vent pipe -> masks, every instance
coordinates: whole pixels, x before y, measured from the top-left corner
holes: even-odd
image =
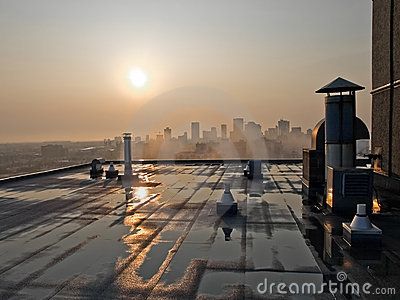
[[[128,175],[128,176],[132,175],[132,159],[131,140],[131,133],[125,133],[123,134],[124,144],[124,175]]]
[[[335,168],[341,167],[350,168],[355,167],[356,151],[356,115],[355,92],[364,89],[363,87],[339,77],[315,92],[317,93],[326,93],[325,102],[325,161],[326,165],[325,172],[325,180],[327,173],[327,166]]]

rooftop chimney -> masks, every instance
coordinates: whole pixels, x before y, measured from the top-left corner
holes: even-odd
[[[315,92],[317,93],[326,93],[325,102],[325,152],[326,174],[328,166],[335,167],[343,167],[350,168],[355,166],[356,150],[355,127],[356,129],[356,115],[355,92],[365,88],[339,77]]]
[[[124,175],[132,175],[132,157],[131,152],[132,154],[131,147],[131,133],[125,133],[123,134],[124,144]]]

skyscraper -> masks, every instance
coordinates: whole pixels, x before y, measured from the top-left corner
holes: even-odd
[[[164,130],[164,140],[167,142],[171,140],[172,136],[172,131],[170,127],[166,127]]]
[[[178,136],[178,141],[181,143],[186,144],[188,139],[187,138],[187,132],[185,132],[183,133],[185,134]]]
[[[281,136],[285,136],[289,134],[290,126],[290,122],[288,120],[284,120],[282,119],[278,121],[278,135]]]
[[[301,134],[302,132],[302,131],[301,127],[297,126],[298,127],[292,127],[291,133],[296,134]]]
[[[233,121],[233,131],[242,132],[243,132],[244,120],[243,118],[234,118]]]
[[[272,128],[268,128],[265,132],[265,136],[267,139],[274,140],[278,137],[278,128],[276,127],[270,127]]]
[[[194,142],[198,142],[200,138],[200,123],[198,122],[192,122],[191,125],[191,141]]]
[[[221,124],[221,138],[223,139],[227,139],[227,125],[225,124]]]
[[[211,127],[211,131],[210,138],[212,141],[216,141],[217,139],[217,128],[215,127]]]
[[[245,135],[248,140],[256,140],[262,137],[261,125],[256,123],[252,121],[249,121],[245,126]]]
[[[231,137],[234,142],[236,142],[242,139],[243,139],[243,135],[244,119],[242,118],[234,118],[233,121],[233,126],[232,137]]]
[[[163,135],[160,133],[159,132],[156,136],[156,142],[159,144],[163,143],[164,141]]]
[[[210,142],[211,140],[211,131],[203,130],[202,134],[202,138],[204,142]]]

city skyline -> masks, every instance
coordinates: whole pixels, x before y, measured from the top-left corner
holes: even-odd
[[[171,126],[162,127],[156,134],[140,136],[131,133],[132,157],[136,159],[235,159],[260,158],[269,159],[273,158],[298,159],[304,147],[309,147],[311,143],[311,134],[310,129],[303,133],[300,126],[290,126],[290,121],[281,119],[277,121],[275,127],[264,128],[254,121],[236,117],[231,120],[230,124],[221,124],[205,129],[199,121],[187,121],[192,130],[179,135]],[[95,157],[103,158],[112,161],[118,161],[123,159],[123,134],[112,137],[108,137],[94,141],[51,141],[28,143],[0,143],[0,178],[40,170],[83,163],[90,161]]]
[[[189,141],[200,141],[205,138],[203,133],[208,133],[216,131],[216,137],[223,139],[231,139],[230,134],[235,130],[234,121],[236,119],[244,120],[241,129],[244,133],[246,130],[246,125],[255,126],[253,125],[260,126],[260,131],[263,135],[270,134],[268,131],[275,129],[277,130],[277,136],[282,136],[294,132],[307,133],[312,131],[312,128],[305,129],[301,126],[294,126],[290,125],[290,120],[282,119],[277,120],[275,127],[264,127],[260,124],[253,120],[247,120],[241,117],[235,117],[230,121],[233,121],[231,126],[225,123],[211,125],[210,127],[202,126],[202,121],[188,121],[188,130],[176,132],[173,127],[168,125],[152,133],[146,133],[142,135],[136,135],[133,131],[132,134],[134,138],[132,142],[136,142],[135,138],[140,138],[140,141],[144,141],[147,136],[151,139],[155,140],[159,135],[163,135],[164,138],[166,134],[166,131],[169,137],[168,140],[180,138],[179,137],[186,134]],[[193,124],[198,124],[198,136],[196,135],[194,139],[192,138],[193,134]],[[226,137],[224,137],[223,131],[226,130]],[[281,126],[286,128],[281,129]],[[221,129],[224,127],[226,129]],[[282,126],[279,125],[283,124]]]
[[[133,143],[138,141],[134,139],[139,137],[141,141],[145,141],[147,138],[155,140],[157,136],[161,134],[165,137],[165,130],[168,128],[171,132],[171,139],[176,139],[180,136],[187,134],[188,140],[192,140],[191,129],[191,123],[199,123],[199,140],[203,139],[203,135],[204,131],[208,131],[216,127],[217,133],[218,138],[224,138],[222,134],[222,127],[225,127],[226,133],[226,138],[229,139],[230,137],[230,133],[233,131],[234,127],[233,125],[228,123],[214,124],[208,127],[202,125],[202,121],[188,121],[187,130],[179,131],[175,130],[172,126],[166,125],[162,127],[157,130],[150,132],[145,132],[139,135],[132,131],[131,132],[133,136]],[[96,142],[104,140],[104,136],[97,139],[87,140],[47,140],[12,142],[5,142],[0,144],[39,143],[46,143],[69,142]],[[290,123],[290,120],[283,119],[283,118],[276,121],[275,127],[264,127],[259,123],[254,120],[250,120],[246,121],[246,119],[240,117],[236,117],[231,120],[238,118],[240,119],[244,119],[243,128],[249,123],[253,123],[261,126],[261,131],[263,135],[269,130],[274,129],[278,130],[280,120],[281,121],[286,121]],[[290,133],[292,128],[301,128],[301,133],[307,133],[308,130],[312,130],[312,128],[308,128],[306,129],[301,126],[290,126],[289,131]],[[116,137],[122,136],[123,132],[119,133],[114,136]]]
[[[174,129],[168,126],[161,130],[154,136],[147,135],[145,140],[140,136],[132,134],[133,156],[138,159],[142,158],[149,159],[224,159],[239,158],[243,159],[250,158],[300,158],[304,147],[309,147],[311,144],[311,136],[312,130],[308,128],[304,134],[300,126],[290,126],[290,120],[279,119],[275,127],[263,129],[261,125],[251,120],[246,120],[241,117],[236,117],[231,120],[231,125],[228,129],[228,124],[220,124],[206,128],[197,121],[189,121],[190,125],[190,132],[186,131],[182,134],[173,135]],[[111,147],[118,145],[121,138],[117,136],[113,139],[108,138],[104,139],[104,146]]]

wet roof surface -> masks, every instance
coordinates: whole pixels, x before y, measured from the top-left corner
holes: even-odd
[[[0,298],[111,298],[130,297],[135,299],[236,297],[240,298],[257,296],[256,286],[266,278],[282,282],[322,282],[322,274],[296,223],[296,217],[301,218],[301,164],[273,164],[263,165],[264,179],[251,181],[243,176],[243,166],[238,163],[208,165],[133,165],[142,179],[161,184],[155,186],[133,188],[131,199],[126,200],[125,191],[116,180],[90,180],[88,168],[3,184],[0,189]],[[239,213],[236,217],[218,217],[216,213],[216,201],[220,199],[223,192],[223,183],[227,181],[231,182],[231,191],[238,203]]]

